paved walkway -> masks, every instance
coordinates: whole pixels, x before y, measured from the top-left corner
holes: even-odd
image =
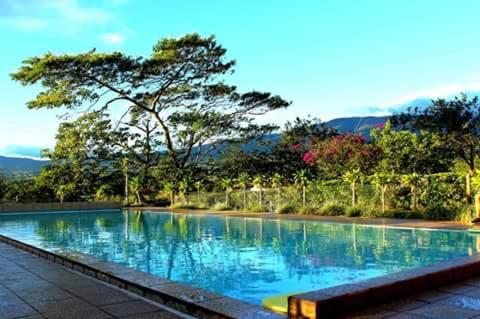
[[[46,318],[82,318],[95,319],[112,318],[151,319],[160,318],[164,319],[183,318],[167,311],[159,306],[146,301],[96,280],[71,271],[61,266],[0,242],[0,319],[23,318],[27,319]]]
[[[400,319],[424,319],[428,318],[441,319],[455,319],[476,318],[480,319],[480,277],[476,277],[469,280],[453,285],[446,286],[439,289],[418,294],[402,300],[398,300],[380,305],[374,308],[363,310],[346,317],[353,319],[370,319],[377,318]]]

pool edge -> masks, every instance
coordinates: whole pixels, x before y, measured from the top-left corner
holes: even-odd
[[[288,318],[332,318],[398,298],[402,298],[470,278],[480,274],[480,256],[470,256],[442,262],[429,266],[404,271],[383,276],[352,284],[347,284],[291,296],[288,299]]]
[[[212,293],[200,288],[188,286],[111,262],[101,260],[91,255],[65,250],[60,253],[54,253],[0,234],[0,241],[55,263],[126,290],[130,292],[198,318],[253,318],[280,319],[286,317],[270,311],[261,306],[248,303],[232,298]]]

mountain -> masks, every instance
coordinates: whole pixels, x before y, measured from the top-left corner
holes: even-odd
[[[385,124],[389,117],[387,116],[367,116],[365,117],[357,117],[339,118],[331,120],[325,123],[326,125],[336,129],[341,133],[345,133],[348,132],[360,134],[366,138],[370,138],[370,133],[371,129],[380,124]]]
[[[35,174],[39,173],[42,167],[48,165],[50,161],[37,160],[26,158],[12,157],[0,156],[0,172],[10,175],[19,173],[24,174]]]

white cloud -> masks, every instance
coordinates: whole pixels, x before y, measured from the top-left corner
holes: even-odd
[[[125,38],[124,36],[118,33],[105,33],[100,36],[101,40],[106,43],[111,44],[120,44],[124,42]]]
[[[380,107],[384,107],[386,108],[410,102],[410,101],[421,98],[443,98],[451,96],[463,92],[476,91],[480,91],[480,82],[471,82],[473,83],[455,84],[450,84],[442,86],[426,89],[419,90],[392,100],[383,102],[379,104]]]
[[[43,31],[48,28],[48,29],[56,31],[60,30],[65,33],[78,33],[87,28],[102,26],[115,20],[115,16],[109,11],[96,7],[88,7],[81,4],[79,0],[24,0],[24,2],[6,1],[0,6],[3,12],[0,14],[0,18],[9,25],[21,31]]]
[[[6,24],[11,26],[15,28],[16,29],[27,32],[34,32],[43,30],[47,28],[48,24],[44,20],[32,17],[20,17],[16,18],[9,18],[5,19]]]

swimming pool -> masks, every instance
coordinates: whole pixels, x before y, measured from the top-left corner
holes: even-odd
[[[464,231],[427,230],[330,223],[310,221],[296,221],[159,212],[102,212],[65,213],[0,214],[0,234],[4,235],[53,252],[65,248],[84,253],[186,284],[259,305],[262,299],[272,295],[304,292],[362,280],[478,253],[477,236],[473,236]]]

